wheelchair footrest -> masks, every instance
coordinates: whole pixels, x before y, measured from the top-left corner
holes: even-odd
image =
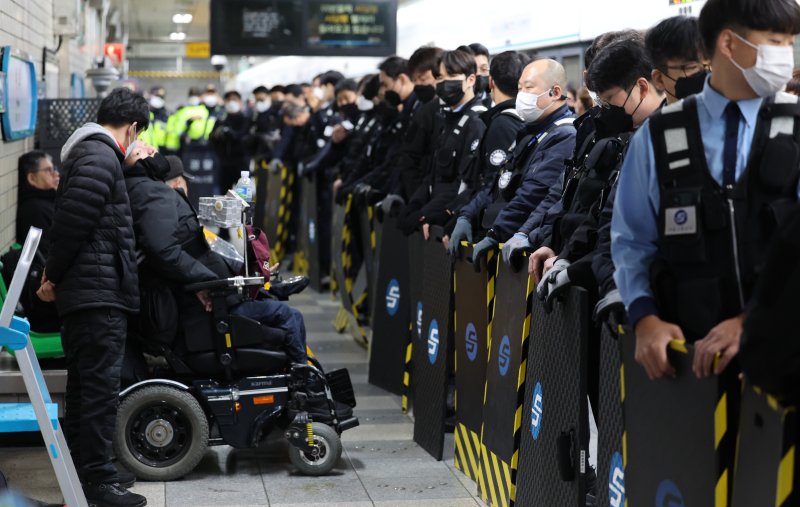
[[[352,417],[340,422],[338,426],[339,432],[343,432],[349,429],[351,429],[360,425],[359,421],[357,417]]]
[[[347,369],[339,369],[331,371],[326,374],[326,379],[329,385],[333,399],[341,403],[352,407],[356,407],[356,402],[355,395],[351,380]]]

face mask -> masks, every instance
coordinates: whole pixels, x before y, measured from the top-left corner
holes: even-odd
[[[339,107],[341,113],[344,117],[344,118],[349,120],[354,123],[360,115],[360,111],[357,105],[355,103],[351,104],[347,104]]]
[[[703,91],[708,73],[705,69],[689,77],[681,77],[675,81],[675,97],[679,99],[683,99],[689,96],[697,94]]]
[[[162,108],[165,106],[165,102],[163,98],[157,95],[152,95],[149,100],[150,107],[157,110]]]
[[[201,101],[200,97],[194,96],[190,97],[189,96],[188,103],[191,106],[196,106],[200,104],[202,102]]]
[[[314,87],[312,91],[312,93],[315,98],[320,101],[324,100],[324,95],[325,97],[324,90],[320,87]]]
[[[731,62],[741,71],[746,81],[757,95],[761,97],[768,97],[783,89],[787,82],[791,80],[794,67],[794,51],[792,46],[757,45],[752,43],[734,32],[735,36],[747,45],[757,50],[757,57],[755,65],[751,68],[745,69],[731,58]]]
[[[230,101],[225,103],[225,109],[227,113],[232,114],[236,114],[240,112],[241,110],[241,103],[237,101]]]
[[[464,80],[446,80],[439,82],[436,86],[436,92],[439,97],[444,103],[446,105],[452,107],[459,103],[463,98],[465,94],[463,87]]]
[[[402,102],[400,95],[396,92],[390,90],[385,92],[384,99],[391,105],[395,106],[395,107],[399,106]]]
[[[415,85],[414,92],[418,99],[423,102],[426,103],[432,100],[436,95],[436,90],[433,86],[429,85]]]
[[[207,107],[212,108],[216,106],[217,104],[217,97],[213,95],[208,95],[203,98],[203,102]]]
[[[358,96],[356,103],[357,106],[360,111],[367,111],[372,110],[375,106],[374,102],[368,99],[363,96]]]
[[[538,106],[538,99],[543,96],[546,95],[552,96],[552,90],[549,90],[540,94],[536,94],[525,92],[518,92],[516,99],[516,110],[525,123],[533,123],[540,119],[547,109],[548,109],[556,102],[553,102],[545,108],[543,109]]]
[[[255,108],[258,113],[263,113],[269,110],[269,109],[271,105],[271,101],[269,100],[263,100],[261,101],[257,101],[255,105]]]
[[[611,137],[616,137],[623,133],[633,131],[633,117],[625,111],[624,107],[611,105],[609,108],[597,107],[598,111],[593,117],[596,130],[596,138],[601,139]]]
[[[474,91],[476,95],[481,95],[488,90],[489,84],[489,77],[484,75],[476,75],[476,81],[474,87]]]

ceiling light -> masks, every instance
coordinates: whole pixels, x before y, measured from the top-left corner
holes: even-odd
[[[185,40],[186,36],[187,35],[183,32],[171,32],[169,36],[170,40],[176,41],[180,41]]]
[[[192,14],[184,13],[177,13],[172,18],[173,23],[180,24],[190,24],[193,18]]]

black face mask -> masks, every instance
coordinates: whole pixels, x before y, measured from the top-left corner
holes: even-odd
[[[475,94],[479,96],[488,90],[489,84],[489,77],[482,75],[476,75],[476,81],[474,86],[474,90]]]
[[[385,92],[384,99],[391,105],[395,107],[399,106],[402,102],[400,95],[396,92],[390,90]]]
[[[679,99],[683,99],[691,95],[697,94],[703,91],[708,73],[705,69],[689,77],[681,77],[675,81],[675,96]]]
[[[423,102],[426,103],[432,100],[436,95],[436,90],[433,86],[429,85],[415,85],[414,92],[418,99]]]
[[[592,115],[596,130],[596,139],[600,139],[610,137],[615,137],[623,133],[633,131],[633,117],[625,111],[624,107],[612,105],[608,108],[597,107],[599,111]]]
[[[459,103],[463,98],[465,94],[463,87],[463,80],[446,80],[439,82],[436,86],[436,92],[439,97],[444,103],[446,105],[451,107]]]
[[[356,104],[347,104],[340,107],[339,109],[342,115],[348,120],[352,122],[356,121],[360,115],[360,111]]]

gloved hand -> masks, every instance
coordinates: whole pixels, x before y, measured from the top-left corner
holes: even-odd
[[[490,237],[486,237],[475,245],[473,251],[473,266],[476,272],[480,272],[480,262],[482,258],[486,256],[489,250],[495,248],[499,245],[498,241]]]
[[[304,162],[299,162],[297,166],[297,171],[298,177],[302,177],[305,176],[306,170],[306,166]]]
[[[405,202],[401,196],[397,194],[388,194],[379,204],[382,210],[385,215],[390,216],[395,207],[399,207],[404,206]]]
[[[510,263],[512,258],[523,251],[531,248],[532,246],[529,241],[527,234],[517,232],[512,238],[505,242],[502,251],[503,262]]]
[[[551,277],[556,277],[559,272],[570,265],[569,261],[562,259],[557,259],[554,264],[553,268],[543,275],[542,279],[535,289],[539,300],[544,302],[547,298],[551,288],[551,284],[550,283]]]
[[[354,194],[365,194],[369,192],[372,188],[369,184],[365,183],[358,183],[355,187],[353,191]]]
[[[465,240],[472,243],[473,235],[471,221],[465,217],[459,217],[454,228],[449,240],[448,253],[453,256],[457,256],[460,243]]]
[[[275,158],[270,161],[269,166],[269,172],[273,174],[277,174],[280,172],[280,168],[283,164],[283,162],[279,159]]]
[[[607,321],[610,315],[619,313],[624,315],[625,309],[624,304],[618,289],[615,289],[611,291],[596,304],[593,317],[595,321],[601,323]]]
[[[547,314],[552,312],[554,303],[557,297],[562,294],[571,287],[572,283],[568,272],[568,261],[564,261],[567,265],[567,266],[557,271],[554,268],[548,275],[548,292],[544,302],[544,308]]]

